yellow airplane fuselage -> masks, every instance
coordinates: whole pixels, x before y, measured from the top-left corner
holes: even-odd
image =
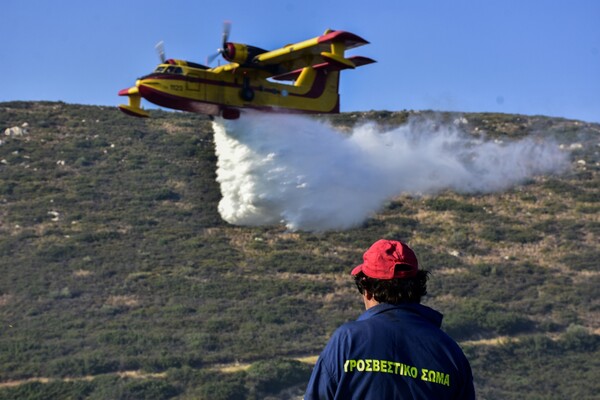
[[[268,74],[253,70],[243,74],[234,73],[236,65],[230,64],[212,69],[203,69],[186,66],[183,61],[173,60],[176,65],[162,64],[157,67],[156,71],[139,79],[135,87],[141,97],[159,106],[211,115],[218,115],[223,111],[244,108],[251,108],[263,110],[282,110],[301,112],[326,113],[339,112],[339,100],[338,91],[339,71],[318,71],[311,67],[305,67],[292,85],[273,82],[267,79]]]
[[[221,115],[225,118],[234,119],[239,117],[241,109],[248,108],[269,111],[307,113],[339,113],[339,71],[373,63],[372,59],[357,56],[345,58],[344,50],[368,43],[363,39],[349,32],[328,30],[321,36],[271,51],[266,51],[255,47],[228,42],[224,43],[223,55],[230,63],[222,66],[211,68],[191,62],[171,59],[163,61],[153,72],[137,80],[135,86],[120,91],[119,95],[129,97],[129,104],[118,106],[123,112],[140,117],[149,117],[148,113],[141,107],[141,98],[163,107],[211,115]]]

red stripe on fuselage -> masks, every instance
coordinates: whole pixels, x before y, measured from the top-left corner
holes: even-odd
[[[160,106],[179,110],[211,115],[219,115],[221,107],[219,105],[206,102],[195,101],[181,96],[177,96],[162,92],[150,86],[140,84],[138,88],[142,97],[151,102]]]
[[[220,80],[200,78],[179,75],[161,74],[151,74],[140,78],[142,81],[147,79],[170,80],[180,81],[184,83],[187,82],[200,83],[208,86],[227,87],[231,87],[241,89],[244,85],[241,83],[233,83]],[[317,75],[309,91],[303,94],[288,93],[291,96],[306,98],[317,98],[321,96],[325,90],[327,79],[326,71],[317,71]],[[271,91],[270,88],[265,88],[261,85],[249,87],[256,91]],[[285,90],[285,86],[284,87],[280,89]]]

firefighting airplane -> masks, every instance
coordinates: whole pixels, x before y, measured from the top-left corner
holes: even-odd
[[[118,95],[129,97],[128,105],[118,105],[121,111],[136,117],[149,117],[149,113],[141,107],[141,98],[163,107],[232,119],[239,118],[241,109],[248,108],[266,111],[300,113],[339,113],[339,71],[376,62],[370,58],[358,56],[345,57],[344,51],[369,43],[360,37],[349,32],[328,30],[321,36],[271,51],[248,45],[228,42],[231,24],[226,22],[224,26],[222,46],[206,63],[210,64],[219,54],[230,63],[212,68],[192,62],[174,59],[166,59],[162,42],[156,46],[162,62],[153,72],[138,79],[135,86],[120,91]]]

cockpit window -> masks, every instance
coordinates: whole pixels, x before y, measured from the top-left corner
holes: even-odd
[[[183,74],[183,71],[181,67],[170,66],[166,68],[166,73],[179,74]]]
[[[164,66],[158,66],[155,70],[154,72],[160,73],[164,72],[165,68]]]

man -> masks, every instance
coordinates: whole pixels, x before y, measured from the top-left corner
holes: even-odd
[[[335,331],[315,365],[305,396],[305,400],[320,399],[462,399],[475,399],[471,368],[468,361],[457,343],[441,330],[442,314],[419,303],[425,293],[429,272],[419,268],[416,255],[407,245],[399,241],[378,240],[364,254],[364,262],[351,271],[367,310],[355,321],[344,324]]]

